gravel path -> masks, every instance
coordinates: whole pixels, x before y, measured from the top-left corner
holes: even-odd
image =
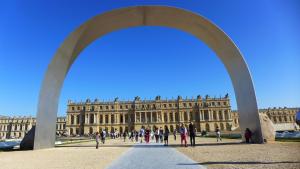
[[[196,161],[199,165],[203,165],[210,169],[218,169],[222,168],[227,169],[254,169],[300,169],[300,142],[276,142],[264,144],[243,144],[239,143],[239,140],[225,139],[221,142],[217,143],[215,138],[197,138],[196,142],[197,146],[193,148],[191,147],[183,148],[185,147],[177,147],[177,150],[183,153],[192,159]],[[173,144],[179,144],[177,142]]]
[[[183,154],[179,152],[174,148],[170,147],[166,147],[161,144],[150,143],[148,144],[137,144],[125,153],[116,161],[107,167],[107,169],[138,169],[142,168],[151,169],[198,169],[207,168],[200,165],[196,164],[196,162],[192,160]]]

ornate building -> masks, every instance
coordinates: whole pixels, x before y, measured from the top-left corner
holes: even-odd
[[[224,98],[211,98],[207,95],[204,99],[199,96],[195,99],[184,99],[180,96],[176,99],[161,99],[160,95],[153,100],[141,100],[140,97],[135,97],[134,101],[119,101],[117,97],[113,102],[101,102],[97,99],[92,102],[89,98],[84,102],[74,103],[76,102],[69,101],[67,107],[67,130],[70,135],[81,135],[94,133],[103,129],[109,132],[116,131],[122,132],[134,129],[139,130],[142,126],[151,128],[152,129],[162,127],[166,124],[172,133],[174,129],[178,129],[180,123],[186,123],[193,121],[198,131],[206,130],[207,131],[214,131],[217,126],[223,130],[231,130],[232,123],[230,101],[227,94]]]
[[[32,117],[10,117],[0,116],[0,139],[3,138],[9,139],[10,138],[23,138],[28,131],[35,125],[36,121],[36,119]],[[61,134],[65,132],[66,130],[66,118],[64,117],[58,117],[57,120],[56,128],[57,130],[57,134]]]
[[[285,130],[292,130],[299,129],[299,127],[300,126],[296,125],[296,114],[300,109],[298,108],[289,108],[285,107],[283,108],[279,107],[279,108],[274,107],[274,108],[263,109],[259,109],[259,113],[263,113],[267,115],[273,123],[276,131]],[[239,119],[238,112],[236,111],[232,111],[232,123],[233,129],[236,128],[238,128],[239,124]]]

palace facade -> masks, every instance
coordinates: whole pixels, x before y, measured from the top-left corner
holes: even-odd
[[[104,129],[109,132],[116,131],[122,132],[132,130],[138,130],[143,126],[152,129],[168,126],[171,132],[179,128],[180,123],[188,124],[190,121],[194,121],[197,131],[207,130],[205,131],[214,131],[218,127],[222,130],[231,130],[232,122],[230,101],[228,95],[224,97],[218,98],[212,98],[208,96],[204,98],[197,96],[197,98],[184,99],[180,96],[176,99],[162,99],[159,95],[153,100],[141,100],[140,97],[135,97],[134,101],[119,101],[117,97],[113,102],[100,102],[97,98],[92,102],[89,98],[84,102],[75,102],[69,101],[67,107],[67,130],[70,135],[80,135],[91,134]]]
[[[23,138],[28,131],[36,124],[36,119],[32,117],[12,117],[0,116],[0,139],[19,138]],[[57,132],[57,134],[62,134],[66,132],[66,118],[64,117],[58,117],[57,120],[56,126]]]
[[[296,123],[296,114],[300,109],[300,108],[289,108],[285,107],[283,108],[279,107],[279,108],[274,107],[274,108],[263,109],[259,109],[259,113],[261,113],[266,114],[273,123],[276,131],[285,130],[295,130],[299,129],[299,127]],[[236,111],[232,111],[232,127],[234,128],[238,128],[239,126],[239,119],[238,112]]]

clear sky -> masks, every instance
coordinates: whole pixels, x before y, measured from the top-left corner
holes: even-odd
[[[223,1],[217,0],[174,0],[170,1],[162,0],[69,0],[0,0],[0,115],[30,115],[35,116],[41,83],[48,65],[59,46],[70,33],[91,17],[113,9],[135,5],[166,5],[178,7],[193,11],[211,20],[228,34],[240,49],[243,54],[252,74],[259,108],[275,107],[300,107],[300,0],[250,0],[246,1],[238,0]],[[174,98],[180,95],[184,97],[195,97],[199,94],[203,96],[207,94],[218,97],[230,93],[232,108],[236,110],[236,103],[233,88],[229,77],[222,63],[212,50],[203,43],[191,35],[174,29],[161,27],[136,27],[118,31],[108,34],[94,42],[82,52],[69,71],[61,93],[58,114],[65,115],[67,100],[71,99],[77,101],[99,98],[101,100],[113,100],[116,96],[123,100],[131,100],[136,96],[149,99],[159,95],[163,98]]]

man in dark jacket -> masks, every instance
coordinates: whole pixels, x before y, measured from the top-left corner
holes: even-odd
[[[190,122],[189,127],[189,133],[191,146],[195,146],[195,138],[196,134],[195,131],[195,127],[193,123],[194,122]]]

